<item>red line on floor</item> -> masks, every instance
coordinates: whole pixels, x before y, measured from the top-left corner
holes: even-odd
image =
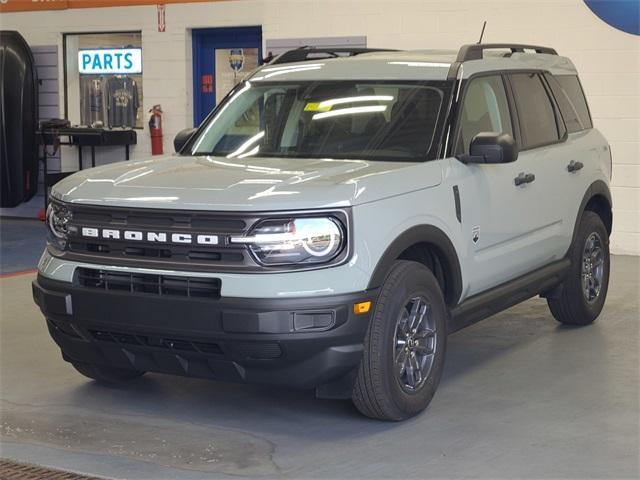
[[[37,272],[37,269],[32,269],[30,270],[29,270],[14,272],[4,274],[0,274],[0,279],[8,278],[25,275],[32,274]]]

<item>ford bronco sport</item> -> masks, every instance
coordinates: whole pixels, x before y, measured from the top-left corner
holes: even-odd
[[[433,396],[443,372],[447,335],[538,294],[547,299],[552,315],[564,324],[587,325],[600,314],[607,294],[612,207],[610,191],[611,155],[607,141],[593,125],[573,62],[547,47],[505,44],[464,45],[458,52],[353,50],[336,52],[308,49],[289,51],[253,72],[222,101],[198,129],[182,132],[174,140],[178,154],[161,158],[112,164],[76,173],[53,187],[47,216],[49,239],[32,292],[63,355],[83,375],[104,382],[124,382],[149,371],[241,382],[259,382],[314,390],[320,398],[351,398],[361,413],[377,419],[402,420],[423,411]]]

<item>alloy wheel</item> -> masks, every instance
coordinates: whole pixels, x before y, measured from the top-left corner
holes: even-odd
[[[583,250],[581,270],[581,276],[583,295],[588,303],[592,303],[596,301],[600,294],[604,275],[604,253],[603,244],[600,235],[593,231],[587,238]]]
[[[404,390],[411,393],[420,389],[429,376],[434,360],[436,348],[436,329],[431,307],[428,301],[423,296],[416,296],[409,299],[401,310],[396,326],[394,338],[394,369],[396,378]]]

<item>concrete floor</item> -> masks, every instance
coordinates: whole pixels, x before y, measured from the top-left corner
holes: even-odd
[[[37,220],[0,217],[0,275],[28,270],[35,269],[46,243],[46,228],[44,222]]]
[[[536,298],[450,337],[446,370],[439,390],[427,412],[409,421],[395,424],[375,422],[359,416],[349,402],[315,400],[311,393],[212,382],[150,374],[126,388],[105,388],[83,378],[61,359],[58,351],[47,335],[41,315],[31,301],[30,275],[0,279],[1,311],[0,330],[1,456],[8,458],[109,477],[135,479],[186,479],[250,477],[271,478],[576,478],[639,478],[639,326],[640,257],[614,257],[610,293],[603,315],[594,325],[583,328],[560,327],[551,317],[544,301]]]
[[[8,208],[0,208],[0,216],[7,218],[8,217],[13,217],[33,219],[37,219],[39,211],[44,208],[44,195],[40,192],[27,202],[21,204],[16,207]]]

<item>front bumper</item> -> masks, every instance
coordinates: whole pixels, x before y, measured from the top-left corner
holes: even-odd
[[[33,298],[45,316],[50,334],[62,350],[63,356],[67,361],[87,362],[115,367],[240,382],[273,384],[308,389],[344,381],[354,371],[361,359],[364,338],[371,313],[356,315],[353,311],[353,303],[369,300],[375,301],[377,291],[323,297],[284,299],[251,299],[233,298],[207,299],[158,296],[150,294],[99,290],[53,280],[39,275],[33,286]]]

